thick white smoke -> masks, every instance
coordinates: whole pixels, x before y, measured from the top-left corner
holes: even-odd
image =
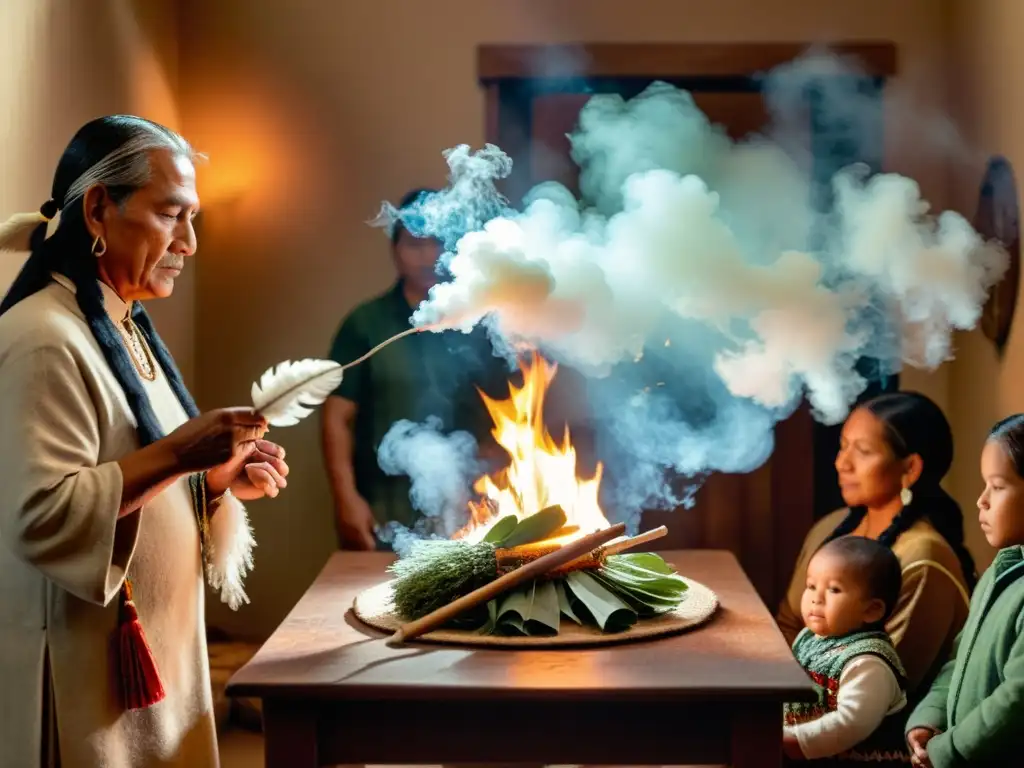
[[[467,432],[443,433],[440,419],[431,416],[423,425],[406,420],[397,421],[384,437],[378,450],[378,462],[386,474],[409,476],[411,483],[410,496],[413,506],[425,516],[419,533],[429,533],[449,537],[464,524],[472,483],[480,473],[481,468],[476,461],[478,447],[475,438]]]
[[[816,190],[805,158],[762,135],[735,143],[700,111],[689,94],[659,82],[629,102],[613,95],[594,96],[583,109],[571,139],[573,158],[580,168],[581,202],[560,184],[544,183],[530,193],[523,211],[508,209],[493,183],[509,173],[509,159],[493,145],[473,155],[465,146],[448,151],[452,185],[413,211],[385,211],[447,240],[446,281],[436,286],[414,315],[414,322],[467,330],[484,321],[501,345],[528,345],[589,375],[597,422],[608,442],[618,447],[621,476],[614,494],[622,513],[686,500],[689,490],[669,487],[666,470],[697,478],[711,471],[752,471],[771,455],[774,425],[807,397],[820,422],[840,422],[867,383],[854,364],[867,355],[893,373],[903,364],[932,369],[949,358],[952,331],[974,327],[988,291],[1006,270],[1007,256],[998,244],[984,242],[960,214],[931,215],[915,181],[892,174],[869,175],[859,167],[844,168],[831,179],[832,207],[826,214],[815,209]],[[777,130],[787,102],[775,99]]]

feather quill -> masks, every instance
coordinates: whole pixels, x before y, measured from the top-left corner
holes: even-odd
[[[304,359],[296,362],[286,361],[266,370],[258,381],[252,384],[251,394],[254,406],[267,420],[271,426],[292,426],[313,412],[312,407],[322,404],[343,380],[344,370],[364,362],[385,347],[412,334],[435,329],[435,324],[405,330],[380,343],[358,359],[342,365],[330,360],[314,359]]]
[[[251,394],[255,409],[260,412],[271,426],[292,426],[312,413],[313,407],[323,403],[342,381],[344,368],[332,360],[305,359],[293,362],[286,361],[268,369],[262,375],[259,381],[252,384]]]

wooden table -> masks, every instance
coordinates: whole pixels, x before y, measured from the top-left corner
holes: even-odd
[[[814,691],[732,553],[699,549],[660,553],[684,575],[706,584],[717,593],[722,604],[712,622],[686,633],[647,641],[582,649],[538,650],[474,649],[417,642],[399,650],[385,646],[382,633],[364,626],[351,612],[354,595],[382,581],[390,553],[336,553],[273,636],[228,683],[227,695],[262,698],[268,768],[300,768],[340,764],[478,763],[631,764],[729,763],[736,768],[778,766],[781,761],[781,702],[811,699]]]

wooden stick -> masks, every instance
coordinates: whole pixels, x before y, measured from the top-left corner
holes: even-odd
[[[650,542],[667,535],[667,526],[661,526],[636,536],[610,542],[603,547],[601,551],[603,556],[608,556],[617,554],[627,550]]]
[[[515,570],[507,573],[495,580],[418,619],[403,625],[385,642],[390,646],[398,646],[407,640],[415,638],[441,626],[465,611],[480,605],[518,585],[543,575],[587,553],[620,536],[626,528],[623,522],[580,538]]]
[[[662,526],[636,536],[619,538],[572,561],[557,569],[556,574],[564,574],[574,570],[600,567],[604,562],[605,558],[660,538],[667,534],[667,527]]]

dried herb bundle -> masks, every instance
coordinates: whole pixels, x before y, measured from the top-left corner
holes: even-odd
[[[632,539],[620,540],[577,560],[559,571],[501,595],[476,611],[461,616],[450,625],[486,633],[557,634],[562,617],[580,624],[593,624],[608,633],[627,629],[640,620],[673,610],[685,599],[687,584],[660,556],[650,553],[612,554],[665,534],[664,527]],[[482,542],[470,545],[462,541],[436,540],[417,542],[408,556],[395,562],[389,569],[396,576],[392,589],[395,608],[404,619],[415,620],[496,579],[501,573],[518,567],[560,546],[550,539],[566,533],[564,511],[554,506],[520,521],[511,516],[496,523]]]

